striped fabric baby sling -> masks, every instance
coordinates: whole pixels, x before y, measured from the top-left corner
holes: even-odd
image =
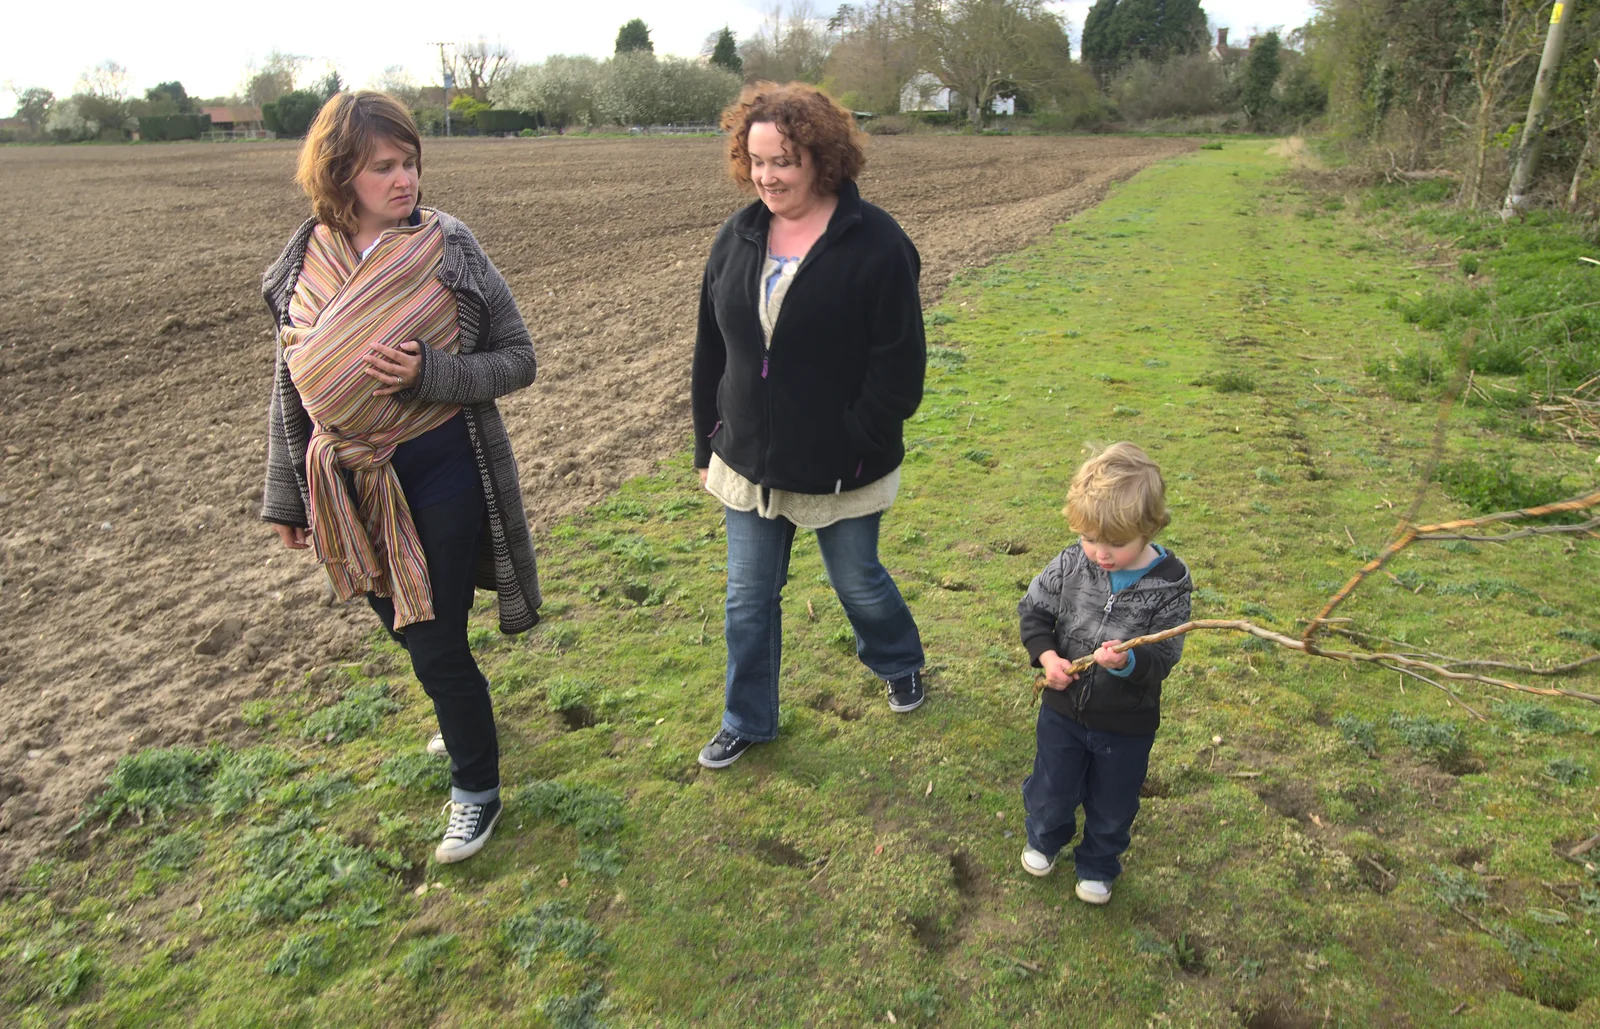
[[[445,424],[460,411],[459,405],[399,401],[393,396],[373,396],[380,383],[364,373],[363,355],[375,344],[395,346],[410,339],[453,354],[460,346],[455,295],[436,278],[443,256],[443,230],[434,213],[424,212],[420,224],[387,229],[363,259],[343,233],[318,224],[308,240],[304,263],[289,306],[290,326],[280,334],[290,375],[314,428],[306,453],[312,535],[317,559],[327,567],[336,595],[343,601],[368,592],[393,598],[395,629],[434,617],[426,561],[406,499],[390,461],[397,445]],[[358,502],[353,502],[344,473],[352,474]]]

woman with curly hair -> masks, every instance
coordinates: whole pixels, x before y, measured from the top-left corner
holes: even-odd
[[[264,275],[263,292],[278,331],[276,373],[269,404],[268,459],[262,514],[289,549],[314,548],[341,601],[364,594],[386,628],[407,649],[417,678],[433,702],[440,730],[427,750],[451,758],[450,818],[435,858],[443,863],[464,860],[482,849],[501,813],[497,736],[487,683],[468,646],[467,623],[476,585],[498,591],[500,630],[514,634],[535,625],[541,597],[511,446],[494,400],[532,383],[536,366],[531,340],[508,287],[466,226],[445,212],[420,206],[421,143],[409,110],[384,93],[364,91],[336,95],[319,111],[300,152],[297,179],[314,209]]]
[[[695,464],[703,484],[725,507],[728,544],[725,711],[720,729],[698,757],[705,768],[726,768],[751,746],[777,737],[782,593],[796,528],[815,529],[826,571],[854,629],[858,657],[887,686],[889,709],[901,714],[922,704],[924,655],[915,621],[877,553],[880,519],[895,499],[903,454],[902,425],[921,403],[926,354],[918,287],[921,259],[893,217],[861,198],[855,180],[864,165],[863,138],[849,112],[810,84],[750,85],[722,115],[731,178],[758,198],[722,225],[704,271],[692,375]]]

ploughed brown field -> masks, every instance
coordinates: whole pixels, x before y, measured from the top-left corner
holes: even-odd
[[[119,756],[144,747],[240,736],[240,703],[353,654],[375,623],[363,604],[330,607],[321,570],[305,552],[288,553],[256,515],[262,478],[264,417],[275,342],[259,290],[260,274],[308,211],[292,182],[294,144],[0,148],[10,232],[0,259],[0,823],[0,884],[61,836]],[[501,401],[519,460],[526,505],[536,532],[688,446],[688,374],[701,265],[719,223],[745,200],[726,181],[718,139],[624,140],[446,140],[426,144],[423,199],[466,220],[509,281],[534,337],[541,369],[535,386]],[[935,298],[955,272],[1014,249],[1100,198],[1110,184],[1194,144],[1168,139],[920,137],[873,139],[862,193],[897,217],[922,251],[924,300]]]

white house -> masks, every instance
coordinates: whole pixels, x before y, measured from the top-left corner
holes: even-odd
[[[900,99],[900,110],[904,112],[927,111],[952,111],[952,90],[942,84],[937,76],[929,72],[921,72],[909,79],[902,88]],[[990,101],[990,113],[997,115],[1015,115],[1015,99],[995,97]],[[957,109],[964,108],[957,97]]]

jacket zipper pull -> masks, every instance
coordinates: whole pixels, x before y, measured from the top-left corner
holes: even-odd
[[[1109,615],[1115,602],[1115,594],[1113,594],[1107,601],[1103,609],[1104,614]]]

